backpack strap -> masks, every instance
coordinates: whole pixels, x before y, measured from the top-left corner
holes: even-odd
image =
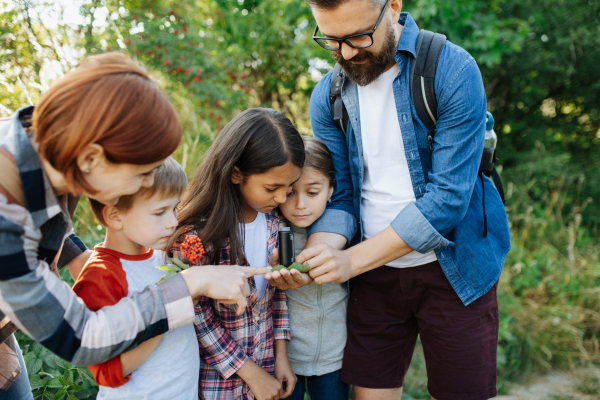
[[[345,136],[346,134],[349,118],[347,111],[342,99],[341,93],[344,74],[340,65],[336,63],[333,70],[331,80],[331,88],[329,97],[331,106],[334,123],[340,128]]]
[[[441,34],[425,30],[421,30],[416,46],[416,57],[411,66],[410,81],[410,85],[411,97],[419,118],[424,124],[428,131],[428,140],[431,150],[433,150],[433,136],[435,133],[435,125],[437,121],[437,104],[434,87],[435,76],[440,55],[445,44],[446,40],[446,36]]]
[[[504,205],[506,201],[505,196],[505,195],[501,179],[495,167],[494,165],[490,175],[499,194]]]

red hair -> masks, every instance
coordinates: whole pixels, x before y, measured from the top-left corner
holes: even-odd
[[[39,145],[39,154],[64,175],[73,193],[85,191],[92,194],[96,192],[85,179],[77,164],[77,155],[89,144],[101,145],[109,162],[142,165],[155,163],[166,158],[175,151],[181,139],[181,127],[178,116],[168,99],[144,71],[128,57],[119,53],[107,53],[86,58],[78,67],[67,74],[42,95],[34,110],[32,120]]]

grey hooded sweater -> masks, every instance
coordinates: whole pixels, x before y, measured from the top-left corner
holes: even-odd
[[[327,374],[341,369],[344,348],[346,341],[346,313],[348,297],[347,284],[332,283],[320,284],[312,283],[297,289],[286,290],[287,302],[290,322],[291,338],[287,345],[288,357],[294,372],[298,375],[310,376]],[[296,227],[290,224],[294,237],[295,255],[297,256],[304,248],[307,238],[306,229]]]

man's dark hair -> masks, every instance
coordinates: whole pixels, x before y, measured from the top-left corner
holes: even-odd
[[[304,0],[310,5],[308,6],[326,10],[331,10],[335,9],[339,6],[349,1],[359,1],[357,0]],[[382,7],[386,0],[368,0],[372,5]]]

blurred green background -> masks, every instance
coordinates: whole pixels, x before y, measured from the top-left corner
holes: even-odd
[[[411,13],[420,27],[442,33],[475,56],[482,72],[490,109],[496,120],[500,170],[507,194],[506,206],[511,226],[513,247],[508,256],[499,287],[501,322],[498,355],[499,387],[502,393],[512,382],[552,369],[566,369],[600,365],[600,242],[598,238],[600,218],[600,0],[541,1],[525,0],[417,0],[404,2],[403,10]],[[175,156],[191,175],[215,136],[233,115],[249,107],[268,106],[285,113],[303,134],[311,134],[308,112],[310,93],[318,81],[334,64],[329,54],[310,39],[315,25],[308,6],[302,0],[192,0],[72,1],[0,0],[0,117],[9,116],[22,105],[35,104],[41,93],[88,54],[110,51],[123,51],[145,66],[175,104],[184,127],[184,138]],[[70,366],[20,334],[35,397],[52,399],[93,397],[96,390],[85,369]],[[76,230],[89,247],[102,240],[103,231],[84,202],[80,203],[76,219]],[[418,350],[406,381],[404,398],[427,399],[425,367]],[[591,392],[600,393],[597,379]],[[69,282],[68,272],[63,270],[63,278]]]

